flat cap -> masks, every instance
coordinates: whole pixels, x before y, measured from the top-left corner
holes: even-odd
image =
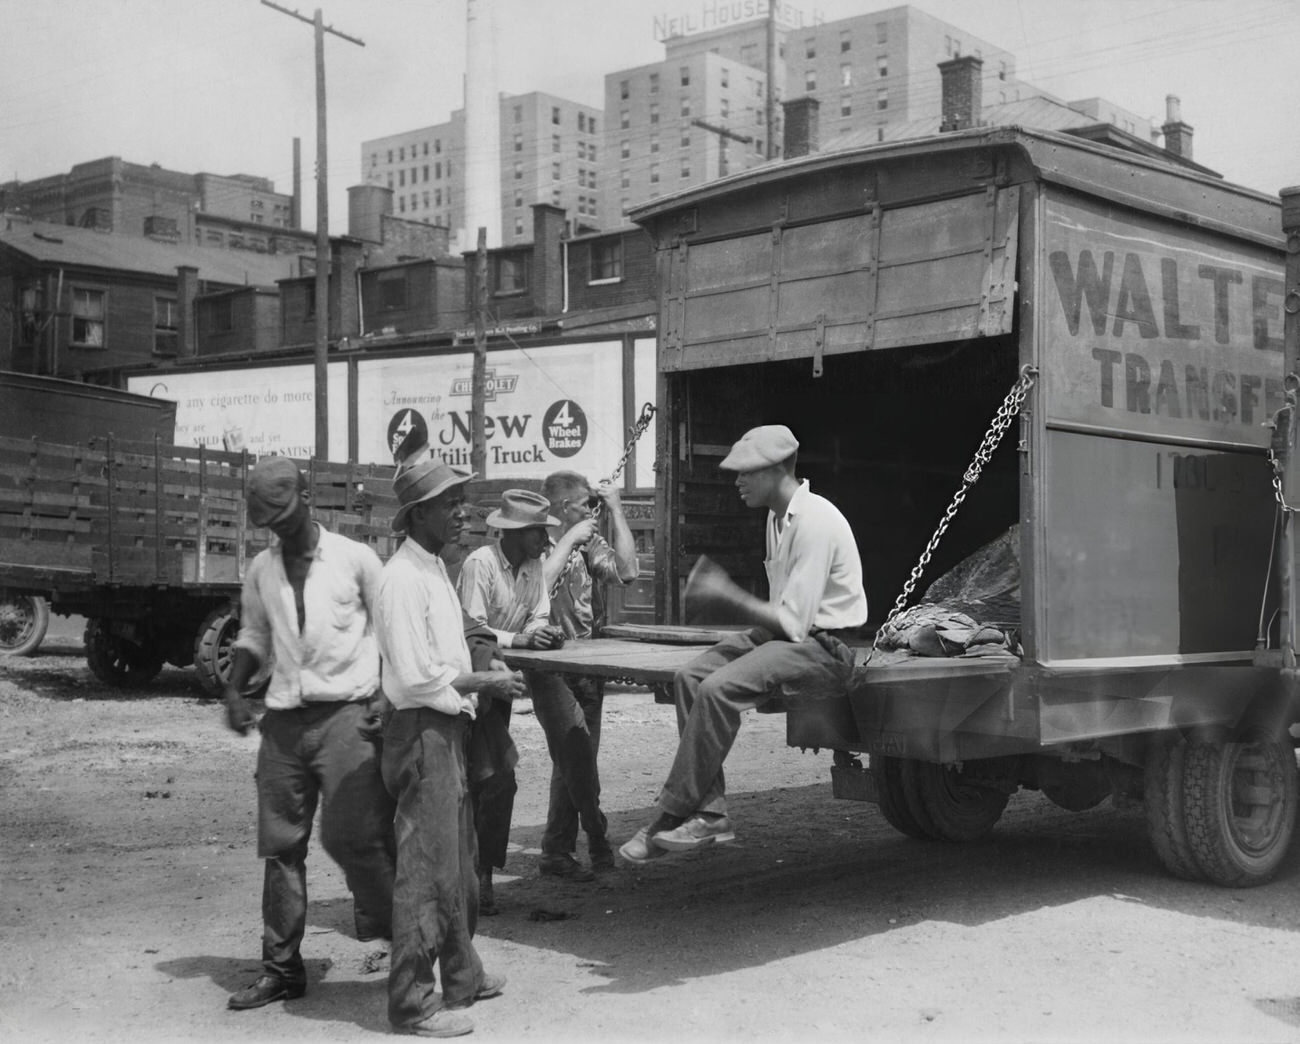
[[[740,472],[755,471],[784,461],[797,451],[799,443],[789,428],[783,425],[765,425],[750,429],[735,443],[728,454],[718,466],[723,469]]]
[[[250,523],[258,527],[266,527],[290,517],[306,488],[306,478],[291,459],[281,456],[271,456],[259,460],[250,471],[247,486],[247,512]]]

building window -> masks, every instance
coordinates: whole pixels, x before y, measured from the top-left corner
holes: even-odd
[[[580,111],[577,115],[577,124],[579,132],[586,132],[586,114]]]
[[[501,256],[496,259],[495,270],[495,294],[508,294],[526,291],[528,287],[527,259],[520,256]]]
[[[380,307],[384,310],[392,310],[405,309],[407,305],[407,275],[405,270],[380,271],[377,276],[377,288],[379,292]]]
[[[690,70],[688,66],[680,67],[680,85],[685,87],[690,85]]]
[[[657,136],[651,138],[649,144],[649,152],[656,155],[659,151],[659,140]]]
[[[721,88],[726,89],[729,87],[729,70],[725,67],[720,70],[720,84]]]
[[[760,156],[764,156],[763,139],[755,139],[755,153]]]
[[[650,93],[658,93],[659,89],[659,73],[651,73],[649,76],[649,89]]]
[[[178,341],[177,302],[175,298],[156,296],[154,300],[154,341],[153,352],[157,355],[177,355]]]
[[[434,144],[434,148],[435,154],[441,154],[441,143],[440,139],[435,139]]]
[[[688,159],[682,159],[680,177],[685,179],[690,177],[690,163]]]
[[[630,188],[630,172],[626,169],[622,169],[620,172],[620,187],[624,189]]]
[[[405,213],[406,209],[406,201],[405,196],[399,196],[398,199],[399,209],[399,213]]]
[[[630,158],[630,141],[625,139],[621,141],[620,148],[620,152],[621,158],[625,159]]]
[[[952,39],[950,35],[945,35],[944,39],[945,49],[945,55],[951,57],[952,55]]]
[[[399,147],[399,162],[404,161],[405,157],[405,151],[404,147]]]
[[[422,143],[422,155],[427,156],[429,153],[429,145],[427,141]]]
[[[405,183],[406,173],[404,169],[398,171],[399,181],[399,187],[405,187]]]
[[[441,161],[436,161],[434,167],[434,172],[435,180],[440,180],[442,176],[442,166]]]
[[[430,194],[428,190],[424,190],[422,193],[422,205],[425,210],[428,210],[430,205]]]
[[[422,170],[422,179],[426,184],[429,180],[430,174],[430,169],[428,165],[423,165]]]
[[[513,112],[514,122],[517,124],[522,123],[523,113],[522,106],[516,104],[513,108]]]
[[[518,236],[522,235],[524,230],[524,222],[522,217],[516,217],[514,223],[514,234]]]
[[[597,123],[596,118],[593,116],[588,118],[588,132],[592,134],[597,134]]]
[[[389,149],[387,152],[387,163],[392,165],[393,161],[393,150]]]
[[[659,168],[658,164],[650,164],[649,179],[651,184],[657,184],[659,181]]]
[[[805,90],[809,92],[816,92],[817,85],[816,74],[815,70],[810,69],[805,72]]]
[[[885,133],[885,129],[884,125],[879,125],[877,128],[877,142],[884,142]]]
[[[591,245],[590,264],[590,282],[614,281],[622,278],[623,256],[621,237],[603,241],[593,241]]]
[[[552,175],[553,181],[559,181],[562,177],[562,164],[557,162],[552,164]]]
[[[659,123],[659,107],[657,103],[652,103],[649,108],[649,121],[652,125]]]
[[[577,151],[579,160],[586,160],[586,145],[584,141],[579,141]]]
[[[888,76],[888,58],[884,55],[877,56],[877,73],[879,78],[884,78]]]
[[[729,117],[729,102],[727,98],[722,98],[720,102],[720,116],[725,119]]]
[[[1007,78],[1007,63],[1004,61],[1000,61],[999,66],[999,80],[1005,81]]]
[[[435,189],[434,196],[435,207],[436,206],[440,207],[442,204],[442,191],[439,187],[439,189]]]
[[[72,344],[77,346],[96,347],[104,347],[106,292],[101,290],[73,288]]]
[[[597,148],[595,144],[591,144],[588,148],[588,159],[592,162],[597,162]]]
[[[961,42],[959,38],[953,38],[953,57],[961,57]]]
[[[848,53],[851,49],[851,35],[846,31],[841,34],[840,45],[840,53]]]
[[[876,28],[877,34],[877,44],[884,44],[888,42],[888,23],[882,22],[877,24]]]
[[[805,42],[805,55],[806,59],[814,59],[816,56],[816,42],[815,38],[807,38]]]
[[[852,112],[851,102],[851,98],[848,94],[841,96],[840,116],[845,117],[850,116]]]
[[[688,129],[683,129],[681,133],[680,142],[680,147],[686,148],[690,146],[690,133]]]
[[[514,177],[515,180],[522,180],[523,176],[523,166],[520,161],[516,161],[513,165]]]
[[[393,180],[393,176],[391,172],[387,173],[387,188],[391,190],[394,188]]]
[[[553,189],[552,196],[552,204],[557,207],[562,206],[562,195],[560,189]]]
[[[680,115],[683,117],[690,117],[691,113],[691,103],[689,98],[683,97],[681,101],[681,106]]]
[[[559,107],[552,107],[552,121],[553,125],[561,125],[561,111]]]
[[[620,213],[626,215],[629,209],[630,201],[626,196],[620,199]]]
[[[628,100],[630,96],[630,81],[625,79],[625,80],[620,81],[619,95],[621,100]]]
[[[628,129],[630,126],[630,114],[629,110],[625,109],[620,111],[620,129]]]
[[[523,195],[522,191],[516,190],[514,198],[514,205],[517,209],[523,206]]]
[[[841,77],[841,87],[852,87],[852,67],[847,64],[843,64],[840,69]]]
[[[521,133],[516,132],[513,143],[515,152],[523,152],[523,137]]]
[[[876,98],[876,106],[877,110],[887,110],[888,106],[888,88],[878,88]]]
[[[562,140],[560,135],[552,135],[552,149],[553,153],[558,154],[562,152]]]

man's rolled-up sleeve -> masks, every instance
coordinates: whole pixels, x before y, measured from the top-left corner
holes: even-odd
[[[440,662],[426,624],[429,606],[419,577],[399,572],[384,579],[378,594],[378,617],[384,636],[386,688],[393,682],[390,694],[397,692],[445,714],[473,713],[474,701],[463,696],[451,685],[461,672],[455,666]]]

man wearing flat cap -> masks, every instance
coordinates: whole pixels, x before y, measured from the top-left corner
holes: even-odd
[[[324,529],[311,518],[303,474],[288,457],[268,457],[255,464],[248,477],[247,511],[250,524],[271,529],[279,543],[260,552],[248,567],[241,595],[240,627],[224,692],[228,725],[245,734],[255,719],[241,692],[258,667],[272,663],[257,764],[258,853],[265,861],[263,896],[263,975],[229,999],[230,1008],[247,1009],[303,995],[307,984],[300,950],[307,910],[305,858],[317,804],[321,805],[321,844],[343,869],[354,903],[358,939],[389,937],[394,875],[392,847],[393,804],[382,782],[376,742],[383,695],[379,693],[379,657],[372,617],[382,569],[372,548]]]
[[[732,634],[678,671],[673,681],[680,742],[659,802],[659,814],[619,849],[624,860],[637,866],[669,852],[685,851],[735,839],[726,806],[723,763],[739,729],[742,712],[773,696],[810,699],[843,693],[850,679],[855,656],[843,639],[867,621],[867,607],[860,558],[850,525],[837,508],[795,477],[798,442],[788,427],[770,424],[746,431],[719,466],[735,473],[735,484],[746,506],[767,509],[765,565],[770,593],[765,602],[737,586],[716,566],[702,558],[687,583],[686,608],[718,610],[752,628]]]
[[[396,878],[393,900],[393,943],[388,986],[388,1017],[396,1032],[426,1036],[452,1036],[470,1032],[474,1026],[462,1009],[503,992],[504,977],[486,972],[472,942],[478,915],[477,847],[468,788],[466,752],[470,723],[489,701],[512,699],[523,692],[523,680],[498,660],[487,670],[475,670],[466,639],[462,606],[438,552],[458,542],[467,520],[464,485],[475,476],[455,470],[438,459],[426,458],[400,469],[393,482],[399,506],[391,527],[407,538],[384,566],[379,586],[377,620],[385,691],[394,709],[384,733],[383,779],[396,800]],[[441,995],[436,991],[436,971],[441,972]]]
[[[495,540],[471,552],[463,564],[457,586],[467,617],[492,629],[502,647],[544,649],[563,645],[563,631],[549,622],[550,602],[541,559],[549,543],[548,527],[560,524],[549,512],[550,502],[546,497],[525,489],[508,489],[502,494],[500,507],[487,516],[486,525],[500,534]],[[470,780],[475,794],[476,828],[478,833],[481,911],[496,913],[492,897],[492,867],[504,868],[515,785],[512,771],[507,780],[502,774],[480,781]],[[564,682],[555,675],[529,671],[524,675],[535,704],[545,703]],[[592,880],[592,875],[569,857],[576,871],[567,875],[578,880]],[[499,703],[490,710],[508,725],[511,707]],[[475,728],[484,728],[491,721],[487,715]]]

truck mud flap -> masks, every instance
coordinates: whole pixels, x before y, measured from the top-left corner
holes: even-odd
[[[837,762],[831,767],[832,796],[837,799],[861,801],[879,804],[879,792],[874,774],[854,759],[853,763],[841,764]]]

